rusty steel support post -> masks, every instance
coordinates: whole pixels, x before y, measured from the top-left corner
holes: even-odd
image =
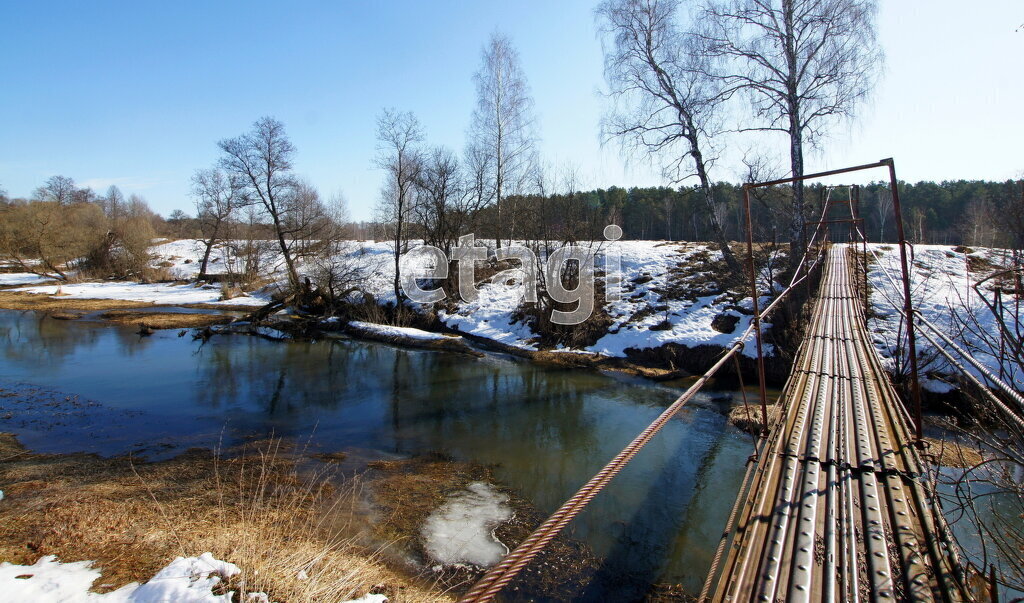
[[[862,289],[864,305],[864,323],[867,324],[867,315],[870,308],[870,303],[868,287],[868,257],[867,242],[866,223],[860,214],[861,204],[860,189],[860,185],[854,185],[853,189],[854,197],[854,213],[855,217],[859,222],[860,229],[861,251],[863,285]]]
[[[754,328],[757,354],[759,390],[763,424],[762,432],[767,433],[769,424],[768,419],[766,386],[761,327],[761,322],[755,264],[754,260],[752,223],[749,190],[748,186],[744,185],[743,189],[744,203],[744,208],[746,216],[746,228],[749,276],[752,296]]]
[[[905,237],[898,188],[893,159],[889,158],[881,161],[889,168],[891,191],[898,238],[899,242],[904,295],[904,311],[906,316],[907,338],[911,379],[911,394],[915,424],[916,436],[919,444],[923,438],[921,396],[918,372],[918,363],[914,322],[914,312],[911,295],[910,278],[907,249],[908,243]]]

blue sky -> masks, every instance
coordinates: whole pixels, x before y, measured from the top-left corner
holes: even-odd
[[[13,196],[25,196],[52,174],[64,174],[101,192],[111,184],[146,197],[158,212],[189,208],[188,185],[191,173],[216,161],[216,140],[242,133],[259,116],[272,115],[283,121],[298,150],[294,168],[328,195],[343,190],[356,218],[369,218],[383,174],[373,168],[375,115],[385,106],[416,112],[431,143],[461,149],[475,99],[472,78],[487,38],[497,28],[509,35],[518,48],[535,98],[544,155],[550,161],[577,164],[586,186],[660,184],[658,172],[639,161],[626,162],[615,145],[601,148],[598,127],[601,111],[602,59],[593,19],[595,0],[376,2],[20,2],[0,0],[0,185]],[[840,124],[821,150],[808,157],[808,169],[824,169],[894,156],[902,179],[1011,178],[1023,172],[1024,30],[1024,6],[1017,0],[987,0],[967,12],[954,0],[882,0],[878,27],[889,62],[874,99],[854,124]],[[738,180],[737,159],[746,145],[783,153],[786,141],[771,137],[754,142],[724,144],[715,178]]]

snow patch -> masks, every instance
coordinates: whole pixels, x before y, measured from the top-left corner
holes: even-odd
[[[992,373],[1000,374],[999,326],[997,317],[985,304],[973,287],[977,282],[1010,263],[1009,251],[994,249],[978,249],[966,255],[960,247],[914,244],[911,251],[910,271],[912,296],[915,307],[926,319],[953,339]],[[873,317],[869,322],[875,347],[887,369],[893,370],[897,367],[896,352],[902,349],[900,332],[904,327],[899,313],[893,306],[902,307],[903,299],[899,246],[872,243],[868,248],[879,258],[869,268],[870,299]],[[917,340],[919,355],[923,359],[921,384],[924,389],[937,393],[947,393],[956,387],[949,382],[929,375],[955,375],[959,372],[936,352],[927,340],[919,336]],[[1018,389],[1024,389],[1024,375],[1011,368],[1003,378]],[[969,258],[985,260],[992,265],[990,269],[972,273],[969,269]],[[1014,305],[1009,302],[1003,310],[1005,320],[1012,325]],[[970,373],[980,378],[980,371],[959,359]],[[986,291],[986,296],[991,299],[992,291]]]
[[[54,280],[53,278],[41,276],[31,273],[0,273],[0,286],[25,285],[51,281]]]
[[[472,482],[466,490],[453,496],[427,518],[421,530],[426,542],[425,548],[430,557],[444,565],[466,563],[481,567],[489,567],[498,561],[509,551],[493,534],[494,527],[512,518],[512,510],[507,505],[508,497],[484,482]]]
[[[223,580],[241,572],[236,565],[215,559],[209,552],[197,557],[177,558],[159,572],[145,584],[132,583],[106,594],[89,592],[93,583],[102,573],[92,567],[92,560],[64,563],[57,561],[55,556],[44,556],[31,566],[0,563],[0,590],[7,601],[59,601],[69,603],[89,602],[114,603],[160,603],[172,601],[187,603],[231,603],[233,592],[217,595],[211,591]]]
[[[387,598],[385,595],[377,594],[368,594],[364,596],[357,599],[354,599],[343,602],[344,603],[383,603],[389,600]]]
[[[448,339],[445,335],[407,327],[401,327],[358,321],[351,321],[349,324],[354,328],[371,332],[384,336],[392,337],[396,337],[421,341],[433,341],[437,340]]]
[[[222,301],[220,287],[213,286],[178,285],[161,283],[145,284],[117,281],[72,284],[65,284],[58,287],[49,286],[24,287],[15,290],[32,293],[42,293],[53,295],[60,293],[62,297],[85,299],[113,299],[153,303],[163,305],[202,304],[264,306],[269,300],[253,296],[244,296]]]

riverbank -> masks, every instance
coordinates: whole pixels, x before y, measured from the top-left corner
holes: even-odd
[[[541,364],[623,373],[656,381],[680,380],[699,374],[716,361],[725,348],[715,345],[704,345],[694,348],[672,344],[641,350],[627,349],[624,356],[611,356],[599,353],[564,349],[535,349],[530,346],[514,345],[472,333],[462,332],[437,322],[431,330],[354,321],[346,323],[333,319],[311,322],[305,318],[299,327],[292,316],[271,318],[261,329],[240,322],[220,333],[259,334],[273,333],[273,338],[290,337],[319,337],[338,332],[355,339],[385,343],[402,347],[461,353],[479,357],[485,352],[503,354]],[[56,320],[86,320],[138,326],[142,335],[161,329],[199,329],[233,323],[258,308],[250,305],[200,303],[176,305],[108,298],[101,299],[70,297],[22,291],[0,290],[0,309],[36,311]],[[770,373],[785,375],[783,359],[774,356],[767,359]],[[740,361],[745,372],[753,371],[753,360],[743,356]],[[731,365],[722,370],[722,375],[735,379]]]
[[[436,333],[453,333],[492,347],[518,350],[520,356],[577,366],[599,364],[614,370],[623,366],[634,373],[662,379],[702,373],[710,364],[700,362],[705,349],[727,349],[750,324],[752,304],[745,280],[735,281],[725,269],[720,253],[706,243],[651,241],[588,242],[585,246],[594,257],[600,294],[593,323],[556,335],[537,328],[523,299],[522,275],[514,269],[505,273],[505,279],[493,279],[493,266],[476,275],[476,300],[449,299],[439,305],[410,305],[418,319],[412,325],[399,320],[397,325],[420,327]],[[152,302],[166,306],[223,305],[259,305],[270,300],[273,284],[235,299],[221,300],[221,274],[212,275],[210,283],[196,283],[203,247],[193,240],[176,240],[152,246],[152,265],[177,282],[149,284],[125,283],[111,281],[40,285],[34,274],[4,274],[18,293],[58,294],[64,299],[101,298]],[[352,283],[371,304],[384,308],[394,307],[394,256],[386,242],[350,241],[338,248],[336,261],[355,277]],[[759,263],[765,264],[761,275],[762,305],[778,287],[784,251],[759,249]],[[619,297],[609,297],[603,280],[609,257],[620,265]],[[413,257],[403,265],[406,275],[424,270],[427,257]],[[217,246],[213,270],[228,265],[227,246]],[[281,284],[287,278],[283,272],[267,275],[265,282]],[[748,359],[756,354],[750,340],[741,354]],[[770,358],[777,358],[772,340],[764,347]],[[390,322],[371,317],[363,317],[370,322]],[[558,359],[551,354],[570,354]],[[49,299],[47,305],[61,305]]]
[[[25,449],[13,434],[0,432],[0,561],[28,568],[49,555],[64,563],[88,561],[101,574],[92,589],[102,594],[144,582],[177,557],[199,557],[206,553],[237,566],[238,574],[225,576],[218,592],[264,593],[273,601],[346,600],[381,594],[393,602],[444,601],[474,584],[487,566],[521,541],[547,517],[516,492],[496,485],[490,468],[435,453],[400,459],[371,461],[356,472],[339,470],[348,458],[345,453],[316,453],[283,439],[256,441],[222,451],[193,448],[172,458],[153,462],[129,456],[103,457],[91,454],[41,454]],[[597,571],[600,562],[583,543],[560,535],[510,588],[529,597],[555,599],[582,590]],[[480,501],[480,490],[494,499]],[[0,398],[14,394],[0,389]]]
[[[11,434],[0,434],[0,480],[4,493],[0,506],[0,560],[20,565],[33,565],[41,556],[54,555],[63,562],[90,560],[103,574],[94,586],[95,592],[110,592],[132,582],[144,582],[178,556],[198,556],[206,551],[239,567],[241,572],[227,580],[224,589],[246,593],[261,592],[276,601],[356,599],[370,593],[387,595],[390,601],[451,601],[451,597],[395,568],[377,550],[360,543],[356,533],[344,527],[352,522],[352,489],[338,486],[323,472],[302,471],[303,458],[289,445],[279,440],[252,443],[223,455],[204,450],[192,450],[168,460],[146,463],[127,457],[104,458],[86,454],[37,454],[23,448]]]

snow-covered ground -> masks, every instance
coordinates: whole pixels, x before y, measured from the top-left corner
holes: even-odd
[[[229,603],[235,600],[233,590],[215,595],[214,590],[226,579],[241,573],[241,569],[235,564],[216,559],[211,553],[204,553],[198,557],[176,558],[144,584],[132,583],[110,592],[101,594],[89,591],[102,572],[93,567],[93,561],[61,562],[51,555],[42,557],[33,565],[17,565],[5,562],[0,563],[0,600],[13,602],[96,603]],[[378,594],[370,594],[343,603],[385,603],[388,597]],[[241,600],[258,602],[270,600],[265,593],[251,592]]]
[[[670,343],[687,346],[732,344],[750,323],[751,300],[718,293],[709,273],[692,270],[690,265],[699,257],[707,261],[717,260],[720,253],[700,244],[670,243],[655,241],[602,242],[595,262],[601,270],[609,253],[621,257],[621,299],[609,302],[604,309],[613,321],[607,334],[590,347],[573,351],[624,357],[627,350],[654,348]],[[512,318],[521,304],[522,284],[492,283],[480,285],[477,300],[457,303],[453,309],[439,311],[439,318],[450,328],[525,349],[537,350],[537,334],[527,325]],[[268,296],[258,293],[221,302],[219,285],[142,284],[123,282],[91,282],[61,286],[61,294],[76,298],[120,299],[172,305],[200,303],[262,305]],[[388,242],[354,241],[346,243],[339,257],[363,269],[362,288],[383,302],[393,301],[394,255]],[[204,246],[195,240],[164,241],[153,246],[152,266],[165,268],[174,279],[196,279]],[[228,261],[225,247],[217,247],[211,255],[210,273],[223,272]],[[724,334],[712,327],[712,321],[722,315],[736,319],[732,331]],[[283,282],[285,278],[281,258],[270,258],[270,265],[275,267],[273,277]],[[33,286],[17,290],[54,294],[56,285]],[[408,263],[407,270],[424,270],[427,259],[423,256]],[[752,338],[744,352],[754,355]]]
[[[207,304],[261,306],[269,301],[269,297],[253,294],[223,300],[221,288],[215,285],[174,284],[160,283],[146,284],[118,281],[107,281],[24,287],[13,290],[33,293],[58,294],[67,298],[94,299],[108,299],[150,302],[162,305]]]
[[[597,259],[598,268],[604,267],[604,253],[618,254],[620,258],[621,292],[619,301],[608,301],[605,310],[613,321],[608,332],[593,345],[579,351],[618,357],[626,356],[626,350],[655,348],[670,343],[691,347],[702,345],[729,346],[748,327],[752,316],[738,309],[749,310],[752,305],[749,297],[734,303],[730,294],[699,295],[702,290],[714,290],[707,273],[691,272],[684,269],[699,253],[714,261],[720,258],[720,252],[709,250],[706,245],[650,241],[621,241],[604,245]],[[489,283],[480,287],[478,300],[459,304],[454,312],[439,312],[439,317],[450,327],[526,349],[536,349],[535,335],[526,324],[512,320],[520,302],[521,290],[503,284]],[[712,321],[719,315],[734,316],[738,322],[730,333],[722,333],[712,327]],[[748,355],[755,354],[752,337],[744,351]],[[682,295],[670,293],[670,289],[684,291]]]
[[[914,245],[911,266],[911,286],[914,305],[932,323],[955,341],[994,374],[999,374],[998,326],[995,317],[973,286],[1010,262],[1006,251],[980,248],[973,250],[941,245]],[[873,318],[869,324],[875,346],[890,370],[895,368],[894,350],[898,347],[902,318],[892,305],[903,303],[899,247],[894,245],[872,244],[871,249],[879,258],[869,269]],[[920,355],[928,360],[922,368],[927,376],[921,381],[924,388],[935,392],[948,392],[955,386],[944,377],[956,372],[932,347],[930,343],[919,336],[917,340]],[[1024,390],[1024,376],[1018,371],[1003,375]],[[991,301],[995,293],[984,285],[981,292]],[[1007,302],[1007,317],[1015,303],[1004,297]],[[978,371],[965,363],[968,369],[977,376]]]
[[[4,286],[27,285],[52,281],[53,279],[41,276],[31,273],[0,273],[0,286]]]
[[[614,321],[607,334],[589,348],[575,351],[625,357],[627,349],[655,348],[668,343],[690,346],[706,345],[729,346],[750,325],[750,297],[734,303],[729,295],[672,295],[665,293],[670,289],[700,291],[698,282],[708,281],[709,275],[682,269],[699,254],[713,261],[721,256],[704,245],[653,241],[603,242],[595,262],[602,268],[607,253],[617,253],[621,258],[622,297],[604,308]],[[448,327],[524,349],[536,350],[536,334],[524,322],[516,322],[513,317],[520,304],[523,290],[519,284],[487,283],[479,287],[477,300],[467,302],[460,301],[452,311],[439,310],[439,317]],[[362,288],[383,302],[393,301],[394,259],[391,245],[387,242],[353,241],[343,247],[341,258],[363,268]],[[154,265],[165,265],[177,278],[195,278],[202,254],[201,243],[190,240],[178,240],[153,247]],[[731,334],[712,329],[712,321],[721,314],[735,317],[737,322]],[[413,258],[405,269],[425,273],[427,257]],[[228,261],[220,249],[212,255],[221,259],[208,270],[215,273]],[[752,337],[744,353],[754,355]]]
[[[101,594],[88,591],[101,575],[100,571],[92,567],[92,561],[60,562],[53,555],[40,558],[34,565],[16,565],[5,562],[0,563],[0,599],[7,601],[28,601],[75,603],[83,602],[120,603],[163,603],[172,601],[186,603],[229,603],[233,596],[231,592],[219,595],[213,593],[213,589],[223,580],[241,572],[236,565],[215,559],[209,552],[197,557],[177,558],[155,575],[145,584],[131,583],[109,593]]]

